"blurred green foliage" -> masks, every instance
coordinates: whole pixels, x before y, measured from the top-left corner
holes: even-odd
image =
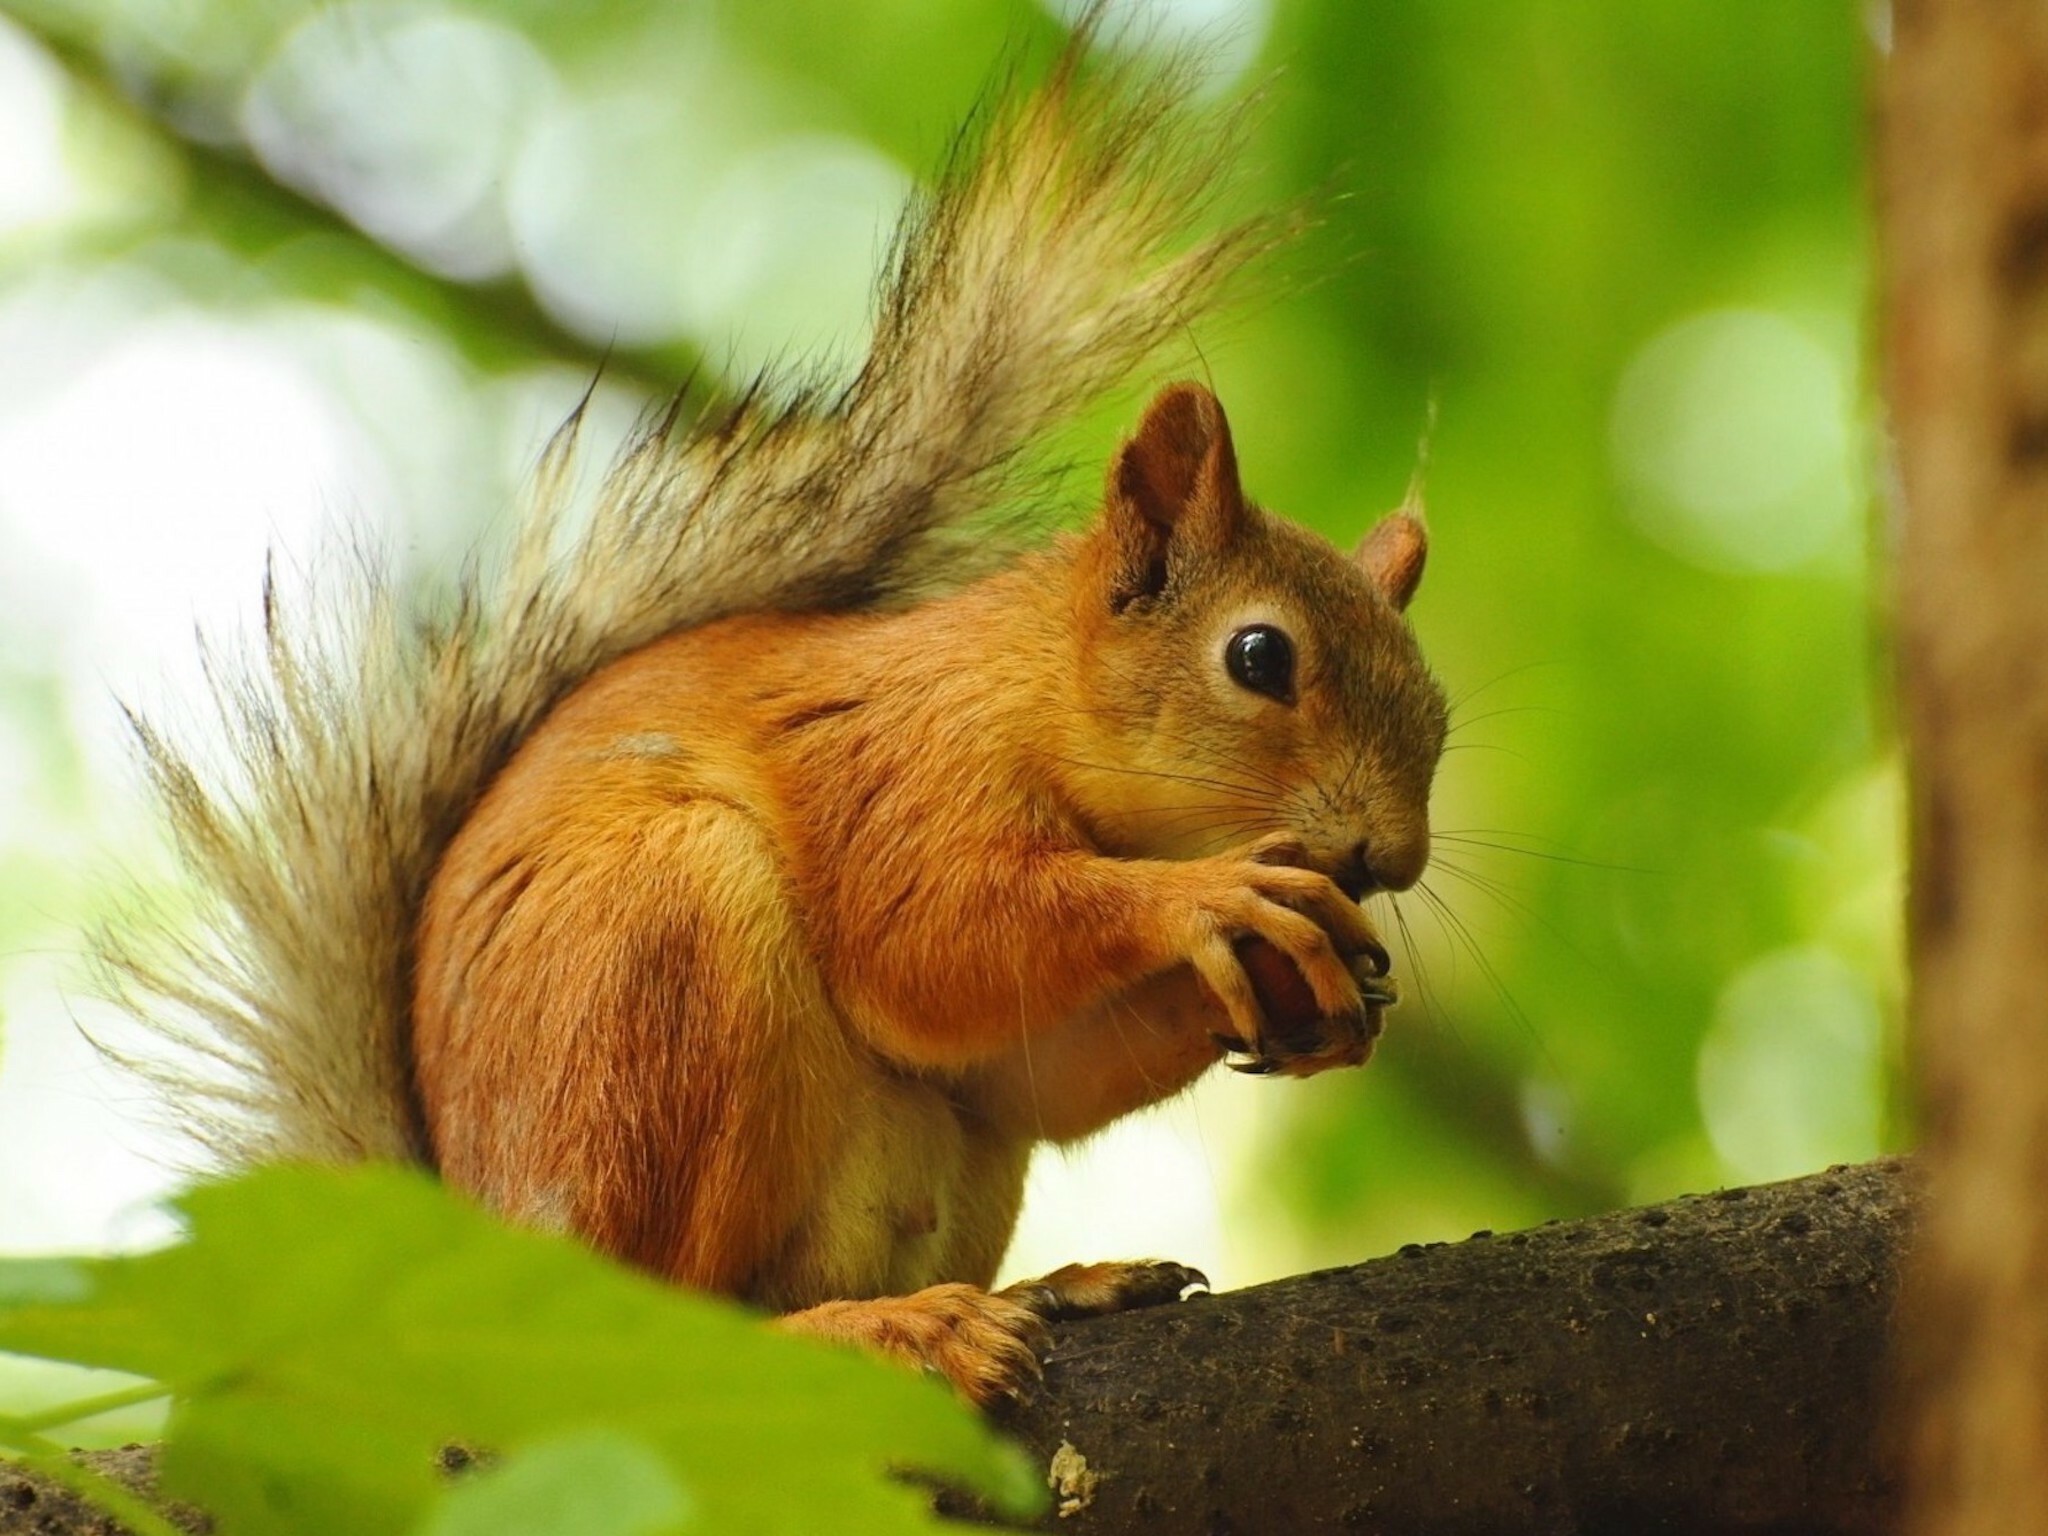
[[[1246,6],[1265,95],[1244,197],[1316,200],[1319,222],[1247,315],[1193,339],[1232,413],[1253,493],[1344,541],[1402,496],[1434,401],[1428,484],[1435,550],[1414,618],[1459,707],[1438,802],[1439,868],[1399,906],[1411,1002],[1371,1070],[1289,1086],[1254,1180],[1298,1255],[1324,1259],[1863,1155],[1896,1140],[1898,814],[1876,605],[1861,342],[1866,276],[1859,95],[1868,40],[1842,1],[1278,0],[1270,16]],[[73,154],[93,163],[97,196],[67,223],[0,240],[0,291],[54,268],[136,263],[210,310],[344,305],[452,353],[472,390],[551,361],[649,390],[777,347],[778,296],[743,269],[721,291],[756,301],[745,330],[701,295],[674,322],[612,331],[541,281],[530,234],[472,273],[373,236],[248,153],[251,91],[294,39],[443,15],[435,6],[0,0],[69,73]],[[932,166],[1005,48],[1046,49],[1059,23],[1027,0],[774,0],[770,3],[498,0],[445,11],[529,52],[550,83],[507,98],[513,139],[567,101],[626,99],[659,107],[609,118],[579,233],[609,251],[648,236],[650,176],[722,235],[756,214],[693,177],[785,142],[836,134],[917,172]],[[805,240],[803,220],[766,223],[751,265],[771,268]],[[1117,424],[1090,424],[1099,456]]]
[[[165,1495],[207,1510],[224,1531],[459,1536],[485,1532],[618,1536],[689,1530],[894,1532],[932,1529],[928,1495],[897,1474],[909,1467],[973,1490],[1007,1515],[1030,1515],[1046,1501],[1022,1455],[937,1380],[767,1330],[743,1309],[630,1274],[566,1239],[510,1229],[410,1170],[275,1168],[190,1192],[178,1202],[191,1224],[186,1240],[150,1254],[102,1259],[0,1261],[0,1348],[144,1377],[119,1397],[175,1396],[160,1467]],[[0,1414],[0,1448],[61,1472],[56,1433],[112,1399],[103,1397],[27,1418]],[[458,1482],[436,1474],[441,1450],[451,1444],[484,1449],[489,1459]]]

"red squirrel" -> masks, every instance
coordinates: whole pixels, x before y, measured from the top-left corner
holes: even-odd
[[[1236,1039],[1256,1053],[1276,1050],[1232,940],[1261,937],[1295,962],[1330,1030],[1283,1053],[1294,1071],[1362,1060],[1379,1022],[1346,957],[1385,955],[1355,896],[1413,883],[1426,860],[1426,795],[1443,737],[1443,705],[1400,614],[1422,557],[1418,525],[1397,515],[1354,561],[1243,498],[1224,414],[1209,392],[1184,384],[1162,394],[1114,464],[1095,526],[951,597],[890,614],[744,615],[680,633],[636,651],[572,693],[524,744],[456,836],[425,901],[412,1020],[416,1070],[433,1155],[444,1176],[521,1220],[563,1227],[658,1273],[763,1303],[823,1332],[893,1343],[913,1310],[979,1308],[1008,1241],[1034,1144],[1074,1140],[1188,1085]],[[941,1329],[921,1352],[983,1396],[1012,1365]],[[830,1303],[951,1284],[956,1289],[865,1309]]]
[[[1176,1297],[1198,1275],[1165,1262],[1085,1265],[991,1294],[1036,1144],[1073,1141],[1187,1086],[1218,1061],[1296,1076],[1366,1060],[1393,995],[1387,953],[1357,899],[1414,883],[1428,858],[1428,797],[1447,710],[1403,615],[1425,562],[1422,523],[1396,512],[1350,556],[1247,499],[1223,406],[1197,384],[1165,388],[1112,459],[1091,526],[961,584],[963,533],[1018,497],[1024,449],[1132,371],[1273,235],[1257,220],[1182,246],[1222,145],[1190,124],[1184,66],[1130,60],[1084,71],[1085,27],[1039,94],[1004,110],[905,218],[864,369],[837,394],[755,392],[729,411],[653,422],[607,479],[587,526],[567,525],[561,486],[574,424],[551,452],[512,556],[439,611],[412,604],[380,575],[319,601],[311,624],[267,593],[265,651],[220,691],[240,771],[209,776],[202,756],[143,726],[145,752],[203,903],[187,925],[116,924],[100,946],[121,997],[160,1028],[209,1028],[229,1085],[158,1070],[229,1157],[412,1157],[517,1221],[564,1231],[649,1271],[783,1313],[783,1326],[856,1342],[939,1370],[984,1403],[1030,1379],[1043,1319]]]

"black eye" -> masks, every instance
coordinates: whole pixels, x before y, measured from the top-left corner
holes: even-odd
[[[1235,682],[1246,688],[1284,702],[1292,702],[1294,662],[1293,645],[1284,631],[1270,625],[1251,625],[1237,632],[1227,641],[1225,656],[1227,670]]]

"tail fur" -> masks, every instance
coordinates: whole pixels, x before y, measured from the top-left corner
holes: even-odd
[[[938,183],[906,211],[879,286],[872,350],[852,382],[831,391],[764,377],[738,403],[685,423],[678,408],[643,429],[606,476],[587,522],[565,516],[579,420],[567,422],[544,455],[510,550],[494,571],[468,574],[451,600],[432,605],[402,592],[377,556],[359,556],[346,580],[290,604],[267,582],[262,643],[241,660],[208,657],[222,740],[187,744],[137,717],[139,748],[190,888],[106,924],[93,945],[104,992],[174,1047],[129,1062],[168,1092],[178,1123],[227,1162],[425,1158],[406,1054],[413,931],[430,874],[480,792],[555,701],[610,661],[663,634],[739,611],[839,607],[896,601],[958,580],[976,526],[1029,491],[1029,452],[1214,302],[1227,279],[1281,232],[1272,220],[1237,224],[1190,242],[1237,133],[1231,115],[1187,111],[1198,60],[1130,58],[1083,70],[1094,24],[1081,27],[1042,88],[1022,99],[999,93],[959,141]]]

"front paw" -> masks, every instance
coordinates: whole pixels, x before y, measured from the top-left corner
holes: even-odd
[[[1227,1015],[1235,1039],[1256,1053],[1276,1028],[1285,1030],[1294,1012],[1327,1019],[1362,1015],[1369,1005],[1359,976],[1385,971],[1386,952],[1363,913],[1329,878],[1315,871],[1253,859],[1222,858],[1181,865],[1177,941],[1188,962]],[[1266,997],[1247,964],[1260,965],[1267,955],[1288,975],[1302,1002],[1299,1008],[1284,1006],[1286,999]]]
[[[1397,988],[1385,973],[1383,952],[1354,956],[1349,963],[1359,988],[1359,1007],[1336,1014],[1324,1013],[1303,978],[1287,958],[1258,940],[1246,939],[1235,946],[1240,963],[1258,995],[1268,1026],[1255,1044],[1235,1037],[1219,1037],[1219,1043],[1232,1054],[1231,1069],[1253,1075],[1311,1076],[1330,1069],[1363,1065],[1370,1057],[1384,1026],[1385,1011],[1397,1001]]]

